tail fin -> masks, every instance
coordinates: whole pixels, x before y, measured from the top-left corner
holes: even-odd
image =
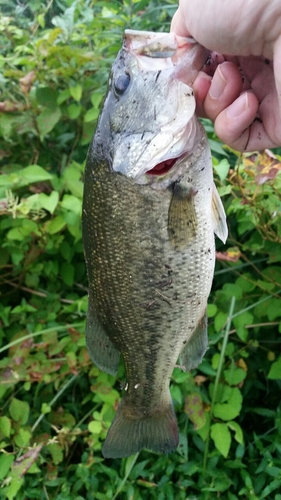
[[[121,400],[114,419],[110,428],[102,449],[102,453],[105,458],[120,458],[132,455],[146,448],[155,452],[164,453],[168,453],[173,452],[177,448],[179,439],[177,422],[173,406],[171,401],[168,407],[163,408],[163,412],[158,412],[153,415],[138,419],[127,416],[124,410],[124,400]]]

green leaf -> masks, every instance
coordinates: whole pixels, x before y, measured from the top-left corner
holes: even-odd
[[[54,177],[41,167],[38,165],[31,165],[24,168],[17,172],[14,172],[8,175],[4,174],[0,176],[0,185],[7,189],[11,189],[25,186],[32,183],[45,181],[50,180]]]
[[[24,401],[22,401],[16,398],[12,398],[9,408],[9,412],[13,420],[22,424],[23,426],[28,421],[30,408],[28,403]]]
[[[271,379],[276,380],[281,379],[281,355],[276,361],[272,363],[270,370],[268,374],[268,378]]]
[[[217,174],[222,182],[226,180],[229,170],[230,166],[228,160],[226,159],[222,159],[218,165],[214,165],[214,169]]]
[[[275,284],[273,283],[262,280],[257,280],[257,284],[262,290],[271,292],[275,287]]]
[[[38,228],[37,223],[33,221],[28,219],[23,219],[20,227],[16,228],[12,228],[7,234],[7,238],[11,240],[17,240],[21,241],[25,239],[27,236],[31,236],[33,234],[38,234]]]
[[[234,297],[238,300],[240,300],[241,299],[243,294],[242,291],[242,290],[237,284],[233,283],[225,283],[227,284],[223,285],[222,291],[225,297],[227,297],[227,296],[231,298]]]
[[[66,209],[80,216],[81,214],[82,207],[82,203],[80,199],[79,200],[76,196],[65,194],[61,202],[61,207]]]
[[[36,97],[38,101],[38,103],[45,107],[46,107],[53,111],[57,109],[57,105],[58,93],[57,91],[49,87],[38,87],[36,91]]]
[[[215,353],[212,357],[212,367],[214,370],[218,370],[217,369],[219,365],[220,357],[221,357],[220,353],[216,352],[218,353]]]
[[[51,412],[52,410],[51,406],[48,404],[44,402],[43,402],[41,406],[41,413],[46,414]]]
[[[267,308],[266,309],[266,313],[269,320],[269,321],[273,321],[277,318],[280,318],[281,314],[281,299],[279,299],[272,297],[268,302]]]
[[[237,385],[241,383],[246,377],[247,373],[243,369],[238,367],[233,364],[230,368],[224,371],[224,375],[226,382],[230,385]]]
[[[89,123],[84,122],[83,124],[83,128],[82,135],[80,142],[81,145],[88,145],[90,142],[92,138],[94,129],[94,126],[92,122],[87,122]]]
[[[79,84],[75,85],[77,86],[69,87],[69,89],[70,93],[73,98],[78,102],[81,100],[83,87]]]
[[[213,413],[215,417],[225,421],[232,420],[237,417],[240,413],[242,405],[242,396],[240,390],[237,388],[228,388],[228,395],[226,403],[218,403],[214,405]]]
[[[222,423],[216,423],[211,426],[211,436],[213,440],[216,447],[224,457],[225,458],[227,458],[229,451],[231,443],[231,435],[229,429],[226,424]]]
[[[253,291],[256,287],[256,284],[252,282],[254,280],[252,275],[249,273],[243,273],[236,281],[236,285],[238,285],[243,291],[245,293]]]
[[[17,497],[16,496],[18,492],[23,484],[24,480],[25,479],[13,476],[5,492],[7,500],[12,500]]]
[[[44,14],[39,14],[37,17],[37,21],[42,28],[45,28],[45,19]]]
[[[13,462],[15,458],[15,456],[14,455],[6,454],[2,453],[2,454],[0,457],[0,481],[1,481],[5,478],[8,473]]]
[[[63,452],[61,446],[57,443],[51,443],[46,446],[46,447],[51,454],[53,462],[56,465],[62,462],[63,460]]]
[[[61,272],[64,283],[69,286],[72,286],[74,281],[74,267],[70,263],[64,262],[63,262],[61,266]]]
[[[1,418],[0,416],[0,432],[4,437],[8,437],[10,436],[11,428],[11,423],[10,419],[6,416],[2,416]]]
[[[244,327],[246,326],[244,325],[251,325],[253,322],[254,317],[253,316],[250,312],[246,311],[245,312],[233,318],[233,323],[236,329],[237,333],[239,337],[242,341],[246,342],[248,337],[248,329]]]
[[[74,27],[74,20],[75,4],[68,8],[67,8],[61,16],[57,16],[53,17],[52,22],[55,26],[59,27],[64,32],[66,36],[70,35]]]
[[[54,234],[57,233],[63,229],[66,225],[66,223],[62,215],[59,215],[52,220],[47,223],[46,226],[46,232],[50,234]]]
[[[241,408],[236,408],[231,405],[232,404],[226,403],[219,403],[215,404],[213,409],[213,413],[215,417],[225,421],[227,421],[231,420],[235,418],[239,415],[240,411]]]
[[[25,239],[26,235],[25,231],[21,230],[23,229],[19,227],[20,228],[13,228],[10,230],[8,232],[6,236],[8,240],[13,240],[22,241]]]
[[[25,167],[20,173],[20,186],[24,185],[43,181],[50,180],[54,177],[53,176],[43,168],[40,166],[35,164]],[[23,183],[24,180],[24,184]]]
[[[99,110],[95,108],[90,108],[86,113],[84,117],[84,120],[86,123],[91,122],[96,120],[99,114]]]
[[[103,98],[103,94],[99,92],[95,91],[92,95],[91,97],[91,101],[94,108],[98,109],[101,102]]]
[[[40,136],[40,140],[43,141],[44,137],[53,129],[59,120],[61,116],[61,112],[59,107],[58,107],[54,109],[47,109],[40,114],[37,118],[37,125],[39,132]]]
[[[208,304],[207,307],[207,314],[208,318],[211,318],[215,316],[217,312],[217,306],[214,304]]]
[[[56,191],[52,191],[49,196],[44,193],[39,193],[39,200],[41,207],[53,214],[57,206],[59,199],[59,193]]]
[[[24,428],[20,428],[17,435],[15,435],[15,439],[14,437],[15,442],[20,448],[28,446],[31,438],[32,438],[32,436],[30,432]]]
[[[194,428],[197,430],[201,428],[205,425],[206,421],[206,417],[202,398],[199,392],[195,392],[188,395],[185,400],[185,405],[184,410],[194,425]]]
[[[88,428],[91,433],[96,434],[100,434],[100,433],[102,430],[102,422],[98,421],[92,421],[88,424]]]
[[[268,498],[271,492],[277,489],[280,491],[281,483],[281,479],[276,479],[273,481],[269,483],[271,484],[267,484],[267,485],[261,493],[260,498],[260,500],[262,500]],[[276,495],[275,498],[277,500]]]
[[[221,311],[220,311],[215,315],[214,322],[215,330],[216,332],[220,332],[226,324],[228,316],[228,314]]]
[[[59,105],[66,101],[70,96],[70,92],[69,89],[64,89],[66,90],[61,91],[58,96],[57,100],[57,104]]]
[[[70,105],[69,105],[67,109],[68,114],[69,118],[73,120],[77,119],[80,114],[82,110],[82,106],[74,103]]]
[[[0,133],[2,136],[4,140],[9,141],[11,135],[13,130],[13,126],[15,125],[16,121],[14,116],[7,113],[3,113],[1,114],[0,115]]]
[[[234,438],[238,443],[244,445],[243,432],[240,426],[237,422],[233,421],[229,421],[231,422],[227,422],[227,426],[232,430],[235,432]]]

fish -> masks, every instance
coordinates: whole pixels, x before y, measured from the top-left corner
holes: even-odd
[[[225,212],[213,180],[211,154],[206,134],[195,113],[196,103],[192,88],[193,81],[208,58],[208,52],[193,39],[178,36],[174,33],[160,33],[126,30],[121,48],[114,63],[109,77],[108,88],[95,133],[89,148],[85,170],[82,223],[83,241],[89,288],[89,297],[86,327],[86,341],[91,359],[100,370],[116,376],[121,353],[123,359],[126,377],[122,397],[102,448],[104,458],[120,458],[132,455],[145,448],[157,453],[170,453],[176,450],[179,440],[178,426],[169,388],[170,378],[177,362],[184,371],[190,371],[200,363],[208,345],[206,307],[213,280],[215,260],[215,233],[224,243],[228,235]]]

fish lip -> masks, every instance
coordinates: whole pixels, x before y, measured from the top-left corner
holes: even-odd
[[[132,30],[128,29],[124,31],[123,44],[123,50],[130,53],[136,57],[140,69],[144,69],[147,71],[154,71],[158,69],[171,68],[175,68],[175,76],[185,83],[189,85],[193,82],[194,76],[192,76],[190,81],[186,81],[186,63],[195,49],[200,47],[201,54],[200,59],[201,63],[195,63],[196,73],[204,67],[208,58],[210,51],[201,45],[192,37],[185,37],[178,35],[174,32],[156,32]],[[185,51],[188,46],[192,50]],[[151,58],[153,60],[153,70]]]

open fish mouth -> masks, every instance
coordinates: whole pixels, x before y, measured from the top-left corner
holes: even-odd
[[[146,172],[146,174],[151,175],[163,175],[167,173],[172,169],[176,162],[177,162],[178,158],[174,158],[172,159],[164,160],[158,164],[150,170]]]
[[[188,153],[186,153],[174,158],[172,158],[164,160],[155,165],[154,167],[146,172],[146,175],[156,176],[160,176],[165,175],[171,171],[187,154]]]

